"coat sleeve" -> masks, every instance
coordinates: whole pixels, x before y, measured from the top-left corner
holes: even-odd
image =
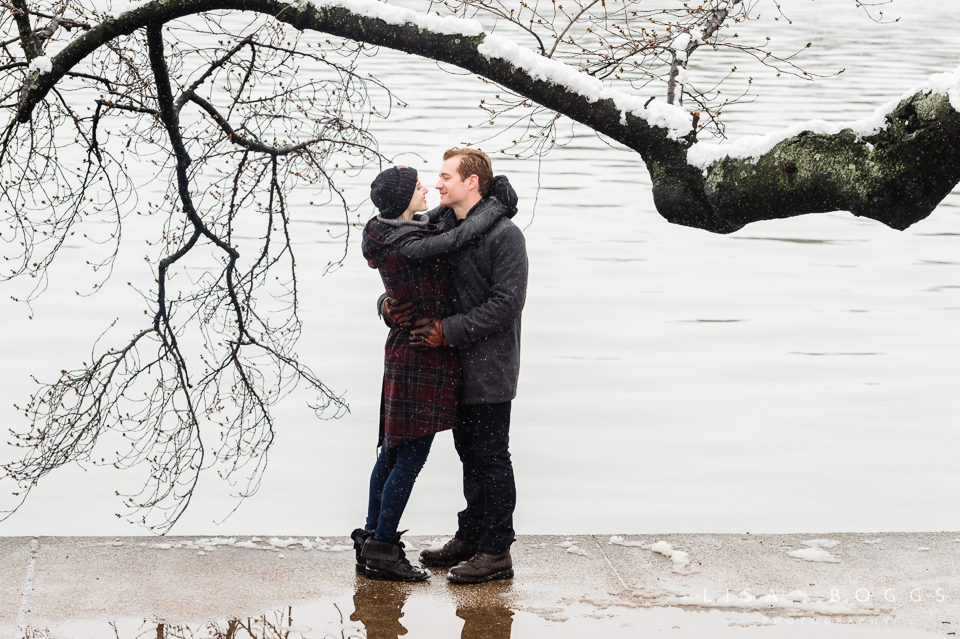
[[[437,206],[431,209],[422,215],[424,219],[433,224],[437,224],[447,211],[448,207]]]
[[[469,243],[484,233],[507,212],[503,206],[490,206],[465,219],[462,223],[450,230],[436,235],[421,237],[412,236],[402,240],[400,244],[400,252],[405,257],[416,260],[428,259],[454,251]]]
[[[383,306],[383,302],[387,299],[388,295],[385,291],[377,300],[377,312],[378,316],[382,319],[386,326],[392,327],[393,325],[383,313],[382,310]]]
[[[486,338],[500,331],[519,317],[524,306],[528,275],[528,263],[523,234],[516,226],[511,224],[490,238],[492,263],[492,293],[486,301],[464,313],[442,319],[442,329],[447,343],[451,346],[462,348]]]

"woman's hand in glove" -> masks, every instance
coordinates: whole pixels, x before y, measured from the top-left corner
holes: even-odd
[[[418,311],[417,306],[412,302],[401,303],[398,299],[387,297],[382,304],[382,313],[389,323],[405,328],[412,326]]]

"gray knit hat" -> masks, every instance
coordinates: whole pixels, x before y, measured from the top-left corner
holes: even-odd
[[[417,179],[417,171],[410,167],[393,167],[380,173],[371,184],[371,199],[382,217],[393,219],[397,218],[405,212],[408,207],[416,189]]]

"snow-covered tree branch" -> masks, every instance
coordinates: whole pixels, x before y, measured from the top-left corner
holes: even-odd
[[[17,115],[20,123],[28,121],[36,104],[85,57],[119,36],[132,34],[148,24],[163,23],[192,14],[220,10],[255,11],[302,30],[319,31],[358,42],[387,47],[455,65],[486,78],[545,107],[584,124],[639,152],[651,173],[658,210],[668,221],[714,232],[730,232],[752,222],[843,209],[902,230],[927,216],[960,179],[955,160],[958,143],[958,114],[949,96],[960,91],[956,74],[924,86],[872,119],[869,125],[829,131],[814,126],[793,131],[774,148],[762,149],[750,141],[724,149],[701,149],[696,140],[694,116],[668,103],[609,88],[593,75],[529,50],[502,36],[486,34],[477,21],[431,16],[374,2],[288,3],[271,0],[183,0],[161,3],[156,0],[104,21],[74,40],[52,59],[50,73],[33,72],[25,85]],[[671,57],[667,102],[671,102],[691,54],[711,38],[739,1],[709,6],[665,46]]]

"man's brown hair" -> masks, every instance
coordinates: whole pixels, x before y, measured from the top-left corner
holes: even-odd
[[[444,161],[456,156],[461,156],[457,172],[463,181],[467,180],[472,175],[478,175],[478,191],[481,197],[486,197],[493,178],[492,164],[490,158],[480,150],[469,148],[453,148],[446,151],[443,156]]]

